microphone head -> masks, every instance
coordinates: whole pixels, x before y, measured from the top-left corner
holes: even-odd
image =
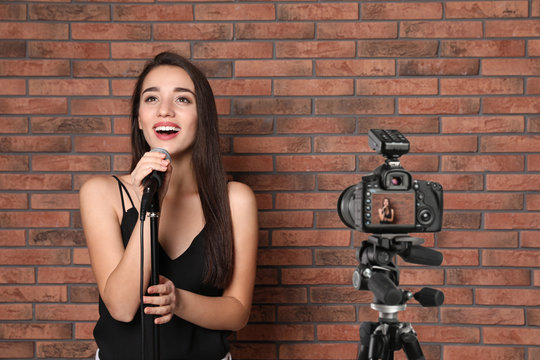
[[[167,160],[171,161],[171,157],[168,151],[162,148],[155,148],[151,149],[151,152],[158,152],[162,153],[166,155],[166,160]]]

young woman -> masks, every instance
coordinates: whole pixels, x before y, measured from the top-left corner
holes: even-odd
[[[384,198],[383,201],[382,208],[378,209],[380,223],[383,224],[392,224],[394,221],[394,209],[391,207],[389,198]]]
[[[198,69],[183,57],[170,53],[161,53],[148,63],[137,80],[132,100],[132,173],[117,177],[93,177],[84,184],[80,191],[81,216],[90,256],[100,295],[99,304],[100,318],[93,333],[99,349],[96,359],[141,359],[140,275],[140,222],[138,213],[143,189],[143,179],[153,171],[164,172],[164,180],[159,192],[161,211],[159,222],[159,244],[160,284],[149,286],[151,272],[149,221],[144,227],[144,289],[149,296],[144,296],[145,314],[155,315],[155,322],[160,328],[160,353],[162,359],[203,359],[216,360],[230,358],[227,334],[245,326],[249,317],[255,276],[258,229],[255,196],[248,186],[234,181],[227,182],[221,159],[215,102],[208,81]],[[165,149],[172,157],[169,161],[163,152],[149,151],[155,148]],[[148,332],[147,339],[152,340],[151,323],[144,327]],[[152,359],[149,344],[144,358]],[[152,321],[152,316],[144,316],[145,322]]]

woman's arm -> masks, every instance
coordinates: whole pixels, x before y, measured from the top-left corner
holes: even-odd
[[[190,322],[205,328],[220,330],[238,330],[244,327],[249,319],[255,278],[258,241],[258,231],[257,208],[254,194],[248,186],[237,182],[230,182],[228,186],[233,229],[234,249],[234,270],[232,280],[221,297],[211,297],[200,295],[181,289],[175,289],[169,280],[162,278],[162,284],[150,287],[148,292],[155,293],[160,293],[160,297],[145,297],[145,303],[161,305],[157,307],[146,307],[146,313],[162,315],[156,319],[156,323],[163,323],[170,320],[172,313]]]

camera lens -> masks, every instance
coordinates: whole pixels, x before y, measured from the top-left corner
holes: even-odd
[[[392,185],[397,186],[398,186],[402,184],[402,178],[400,177],[392,177],[391,181]]]

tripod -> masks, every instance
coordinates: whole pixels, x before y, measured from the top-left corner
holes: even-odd
[[[371,235],[362,245],[357,254],[360,264],[355,271],[353,277],[353,286],[359,290],[369,290],[373,292],[374,298],[371,308],[379,312],[378,322],[362,322],[360,329],[361,344],[359,351],[358,360],[393,360],[395,351],[403,349],[408,360],[421,360],[425,359],[416,334],[410,323],[398,322],[398,312],[406,309],[406,302],[414,297],[423,307],[434,306],[439,307],[444,301],[444,294],[440,291],[426,287],[415,293],[399,289],[399,270],[392,260],[396,255],[400,255],[405,261],[423,265],[440,265],[442,261],[442,254],[432,249],[422,247],[423,239],[402,235]]]

